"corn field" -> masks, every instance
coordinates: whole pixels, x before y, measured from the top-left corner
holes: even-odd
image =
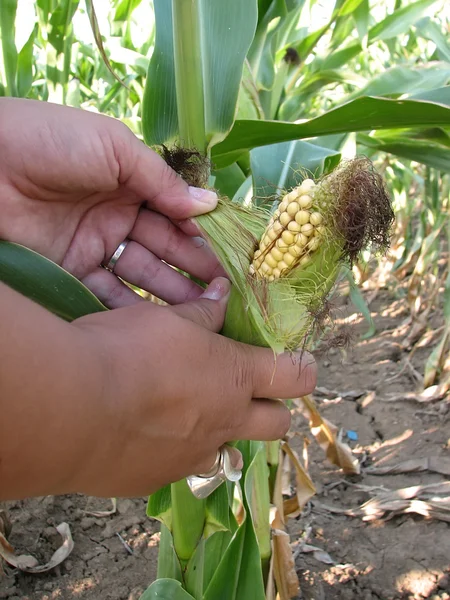
[[[239,341],[272,348],[275,354],[303,346],[313,352],[338,346],[334,310],[326,308],[330,295],[347,295],[364,321],[366,340],[377,332],[370,303],[381,289],[401,295],[409,310],[404,324],[409,356],[426,344],[428,356],[413,397],[427,403],[445,401],[450,391],[450,99],[450,5],[441,0],[153,0],[0,0],[0,96],[22,97],[72,106],[118,118],[171,164],[183,164],[177,172],[192,185],[215,188],[221,198],[217,209],[196,221],[234,283],[222,334]],[[161,523],[157,578],[141,596],[142,600],[286,600],[299,597],[302,582],[295,569],[288,523],[306,510],[316,491],[304,454],[294,448],[292,436],[279,442],[233,441],[242,454],[244,465],[241,482],[225,482],[206,499],[195,498],[185,480],[167,486],[149,497],[147,515]],[[23,247],[0,241],[0,279],[67,320],[106,309],[91,293],[59,267]],[[322,416],[310,395],[290,402],[305,418],[324,458],[347,475],[359,475],[362,466],[333,424]],[[442,326],[430,334],[429,317],[438,306],[442,313]],[[449,490],[440,519],[449,521]],[[64,301],[75,289],[80,296],[79,304]],[[56,277],[61,283],[57,292],[48,293]]]

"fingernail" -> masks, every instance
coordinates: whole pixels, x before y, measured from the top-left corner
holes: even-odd
[[[204,299],[219,300],[224,299],[230,293],[231,285],[230,281],[223,277],[218,277],[212,281],[200,297]]]
[[[189,193],[192,198],[196,201],[207,206],[211,210],[215,208],[217,204],[218,200],[216,193],[210,190],[200,188],[192,186],[189,186]]]

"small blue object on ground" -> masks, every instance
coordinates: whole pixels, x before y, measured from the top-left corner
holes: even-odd
[[[357,441],[358,439],[358,433],[355,431],[351,430],[347,430],[347,436],[349,440],[353,441]]]

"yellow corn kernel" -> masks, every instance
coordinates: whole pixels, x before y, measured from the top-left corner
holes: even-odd
[[[278,220],[274,222],[272,227],[273,231],[277,234],[277,236],[282,232],[284,228],[280,221],[281,220]]]
[[[309,236],[313,233],[314,229],[314,226],[309,223],[306,224],[301,226],[301,233],[302,233],[307,236]]]
[[[272,274],[275,279],[280,277],[281,273],[281,270],[278,268],[274,268]]]
[[[287,230],[285,230],[282,234],[281,238],[286,244],[290,245],[294,244],[295,238],[294,233],[291,232]]]
[[[323,219],[322,215],[318,212],[313,212],[310,216],[310,223],[315,226],[320,226],[323,220]]]
[[[300,210],[295,216],[295,221],[301,226],[305,225],[305,224],[309,223],[310,218],[310,214],[308,211],[304,210]]]
[[[288,253],[285,253],[284,258],[282,262],[283,262],[290,267],[295,261],[296,259],[290,252],[286,252]]]
[[[296,244],[290,247],[288,251],[288,255],[289,254],[295,259],[299,257],[302,254],[304,250],[304,248],[296,243]]]
[[[278,266],[278,261],[273,257],[271,253],[270,253],[265,256],[264,262],[268,264],[272,269]]]
[[[313,201],[310,195],[304,194],[305,195],[301,195],[298,199],[298,203],[301,209],[307,209],[311,207]]]
[[[315,232],[317,236],[318,235],[321,236],[325,234],[326,230],[325,226],[321,225],[317,227]]]
[[[261,265],[260,270],[263,274],[268,275],[272,274],[272,268],[266,263],[268,262],[263,262]]]
[[[289,201],[287,202],[289,203],[296,200],[298,196],[298,191],[296,188],[293,190],[285,196],[285,200]]]
[[[281,238],[279,238],[276,242],[276,246],[282,253],[287,252],[289,245]]]
[[[280,261],[278,264],[278,269],[282,272],[288,269],[289,268],[285,261]]]
[[[263,236],[263,240],[266,236],[270,241],[274,241],[278,236],[278,235],[273,227],[269,228],[271,229],[266,230],[265,234]]]
[[[280,216],[279,221],[280,222],[282,226],[287,226],[288,224],[291,220],[291,218],[287,212],[283,212]]]
[[[290,217],[295,217],[296,213],[300,210],[299,204],[295,201],[294,201],[290,203],[286,209],[286,211]]]
[[[277,211],[278,209],[279,214],[285,211],[289,203],[287,199],[284,199],[279,205]]]
[[[303,194],[304,193],[308,193],[315,188],[315,182],[311,179],[305,179],[301,184],[300,188]]]
[[[320,238],[316,237],[312,237],[314,238],[311,238],[308,244],[308,248],[310,251],[314,251],[318,249],[321,243],[321,242]]]
[[[299,263],[302,266],[307,264],[311,261],[311,257],[308,255],[304,255],[306,256],[302,257]]]
[[[295,245],[303,249],[303,247],[307,245],[308,241],[308,237],[304,234],[303,233],[299,233],[298,235],[297,233],[296,241]]]
[[[292,221],[290,221],[287,227],[288,230],[293,232],[296,233],[300,232],[300,229],[301,225],[300,225],[294,220]]]
[[[278,262],[282,260],[283,258],[283,252],[281,252],[277,247],[273,247],[275,248],[272,248],[270,253],[273,258]]]

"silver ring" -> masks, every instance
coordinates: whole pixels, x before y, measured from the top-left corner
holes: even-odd
[[[225,444],[218,451],[214,464],[208,473],[204,474],[190,476],[186,478],[189,487],[194,496],[199,499],[205,499],[225,481],[236,482],[240,480],[242,476],[242,471],[233,466],[231,460],[231,448]]]
[[[114,268],[119,259],[123,253],[128,244],[129,240],[125,239],[117,248],[111,257],[106,265],[103,265],[106,269],[112,272],[114,272]]]

